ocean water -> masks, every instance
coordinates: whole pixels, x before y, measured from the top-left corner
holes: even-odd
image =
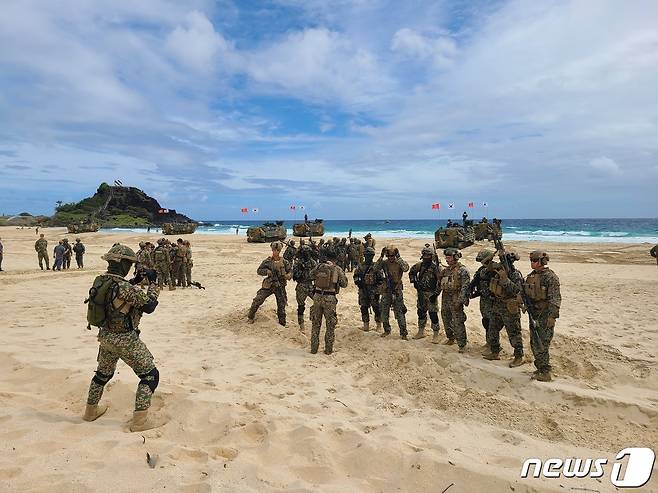
[[[509,240],[571,242],[602,242],[647,243],[654,244],[658,243],[658,219],[503,219],[503,238]],[[446,224],[446,220],[325,220],[325,236],[346,236],[351,228],[353,236],[362,237],[369,232],[376,236],[384,237],[421,238],[433,239],[435,230]],[[235,235],[237,226],[240,235],[245,235],[248,227],[260,225],[263,221],[231,220],[207,220],[197,229],[196,234]],[[284,224],[288,230],[288,234],[292,235],[292,225],[300,220],[286,220]],[[128,229],[115,228],[110,231],[122,231],[145,232],[143,228]]]

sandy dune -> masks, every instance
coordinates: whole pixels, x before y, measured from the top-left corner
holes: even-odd
[[[260,281],[254,270],[268,251],[267,245],[247,244],[244,238],[191,234],[195,262],[194,277],[208,287],[205,291],[191,289],[162,292],[159,309],[141,321],[142,337],[155,356],[162,377],[152,409],[168,423],[157,429],[135,434],[127,431],[137,378],[122,362],[103,399],[112,406],[97,422],[85,423],[80,419],[97,352],[95,332],[86,330],[84,298],[94,277],[106,267],[100,257],[116,240],[134,247],[142,237],[134,234],[82,234],[87,250],[85,271],[51,272],[37,270],[34,230],[0,229],[6,253],[0,283],[0,491],[70,492],[115,491],[386,491],[468,492],[615,491],[608,478],[594,479],[520,479],[521,464],[528,457],[604,457],[611,460],[624,447],[658,447],[658,270],[645,245],[545,244],[561,279],[564,302],[553,345],[556,382],[545,384],[530,381],[532,364],[509,370],[505,361],[488,362],[479,357],[484,338],[476,300],[468,309],[469,351],[460,356],[453,347],[431,345],[429,339],[405,342],[357,330],[360,320],[353,283],[340,294],[336,351],[332,356],[308,354],[308,339],[297,332],[293,285],[289,286],[288,328],[277,326],[273,299],[262,307],[253,326],[246,323],[245,314]],[[397,240],[404,259],[415,262],[424,240]],[[410,332],[416,329],[414,290],[405,283]],[[58,239],[67,236],[63,229],[45,229],[50,251]],[[477,246],[466,250],[464,264],[474,273]],[[642,491],[658,491],[658,465]],[[537,243],[510,244],[525,258]],[[524,337],[530,359],[527,320],[524,315]],[[512,355],[508,342],[504,340],[505,359]],[[527,260],[518,263],[524,273],[530,271]]]

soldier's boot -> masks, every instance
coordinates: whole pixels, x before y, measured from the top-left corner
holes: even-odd
[[[95,420],[104,414],[108,410],[108,405],[91,405],[87,404],[85,410],[84,414],[82,418],[85,421],[90,422]]]
[[[462,345],[464,346],[459,346],[458,351],[461,355],[462,354],[465,352],[466,344]]]
[[[535,380],[542,382],[548,382],[552,381],[551,371],[540,371],[536,373],[531,377]]]
[[[425,337],[424,331],[425,327],[425,324],[423,324],[419,323],[418,330],[416,334],[413,337],[414,340],[421,339]]]
[[[489,346],[486,346],[486,350],[485,348],[482,349],[484,349],[482,353],[483,358],[488,359],[488,357],[492,355],[492,352]]]
[[[509,363],[509,367],[512,368],[520,366],[524,364],[525,362],[523,356],[524,355],[515,355],[513,360]]]
[[[491,351],[488,353],[483,355],[483,358],[487,360],[500,360],[500,357],[498,352],[491,352]]]
[[[333,352],[333,347],[331,346],[325,346],[324,353],[327,355],[331,355]]]
[[[360,329],[365,332],[371,331],[370,330],[369,323],[368,321],[364,321],[363,323],[363,327]]]
[[[169,290],[171,291],[176,290],[176,287],[174,283],[170,283],[172,284],[169,284]]]
[[[379,336],[382,337],[386,337],[390,335],[391,334],[391,330],[389,327],[388,329],[384,328],[384,332]]]
[[[162,423],[156,422],[153,418],[149,416],[148,409],[147,410],[135,411],[133,413],[133,417],[129,428],[131,432],[145,431],[151,429],[161,426]]]
[[[253,324],[255,321],[255,317],[256,311],[250,308],[249,312],[248,313],[248,323]]]
[[[304,319],[303,315],[299,316],[298,314],[298,323],[300,332],[304,332],[305,330]]]
[[[454,345],[455,343],[455,339],[453,338],[449,338],[442,344],[447,345]]]
[[[440,335],[438,330],[434,330],[433,332],[433,336],[431,342],[434,344],[439,344],[440,342]]]
[[[376,330],[379,331],[382,329],[382,325],[380,321],[376,321]]]

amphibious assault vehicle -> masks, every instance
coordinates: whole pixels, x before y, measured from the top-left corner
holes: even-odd
[[[263,243],[284,240],[287,235],[287,230],[283,225],[284,221],[276,221],[275,223],[269,222],[263,223],[261,226],[251,227],[247,229],[247,242]]]
[[[194,233],[197,227],[197,223],[189,222],[191,223],[164,223],[162,226],[162,233],[166,235],[190,234]]]
[[[299,237],[316,237],[323,236],[325,231],[324,225],[322,219],[317,219],[313,222],[306,221],[303,223],[297,223],[293,225],[293,235]]]
[[[435,244],[436,248],[446,248],[451,247],[459,249],[465,248],[474,244],[475,240],[475,228],[471,225],[464,226],[456,224],[453,224],[444,228],[440,228],[435,231]]]
[[[90,223],[68,224],[67,227],[68,232],[74,234],[92,232],[97,232],[100,228],[100,224],[92,222]]]

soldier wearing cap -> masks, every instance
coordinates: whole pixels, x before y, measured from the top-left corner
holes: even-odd
[[[483,328],[485,329],[485,339],[492,314],[494,298],[489,289],[489,285],[492,279],[495,275],[495,271],[492,267],[495,253],[491,250],[487,249],[483,249],[477,254],[476,261],[482,264],[475,273],[469,287],[471,300],[479,296],[479,307],[481,315]],[[486,350],[490,349],[487,341]]]
[[[276,299],[278,320],[280,325],[286,326],[286,315],[285,308],[287,304],[286,284],[291,278],[292,269],[290,263],[280,256],[283,244],[277,241],[270,244],[272,255],[263,260],[257,270],[258,275],[265,276],[261,287],[254,298],[248,313],[248,319],[249,323],[254,323],[256,313],[258,309],[270,295],[274,294]]]
[[[524,364],[524,351],[521,330],[521,310],[522,302],[520,294],[523,284],[523,277],[513,264],[519,257],[515,252],[502,252],[502,255],[506,255],[507,264],[511,267],[511,272],[507,272],[501,263],[489,262],[488,269],[491,273],[488,289],[493,301],[491,306],[490,317],[487,330],[487,342],[490,349],[483,354],[484,359],[491,360],[499,360],[500,344],[500,332],[504,326],[507,332],[509,341],[514,350],[514,357],[508,366],[512,368]]]
[[[549,255],[543,251],[536,250],[529,254],[531,266],[533,270],[526,278],[523,288],[529,302],[527,307],[530,321],[531,345],[535,360],[536,370],[532,378],[546,383],[552,379],[549,352],[551,342],[553,337],[556,320],[559,316],[561,301],[560,284],[558,276],[546,266],[549,261]]]
[[[157,271],[159,286],[161,290],[165,284],[169,284],[169,290],[175,290],[175,283],[173,281],[170,269],[171,261],[168,247],[166,245],[166,238],[162,238],[157,241],[158,246],[155,248],[152,256],[155,270]]]
[[[373,248],[367,247],[364,253],[365,258],[364,262],[358,265],[354,273],[354,282],[358,289],[358,299],[363,325],[362,330],[366,332],[370,330],[370,309],[372,309],[374,314],[377,330],[381,330],[380,292],[383,288],[385,282],[385,278],[383,272],[374,268],[374,256],[377,254]]]
[[[85,251],[85,247],[80,238],[76,238],[75,243],[72,248],[75,255],[77,267],[78,269],[82,269],[84,266],[83,262],[83,258]]]
[[[466,315],[463,308],[469,304],[470,295],[469,291],[470,277],[468,271],[459,261],[462,255],[458,249],[452,247],[444,249],[444,254],[448,267],[442,271],[441,280],[442,299],[441,312],[447,338],[444,344],[451,345],[457,340],[460,354],[464,352],[467,341],[467,336],[465,327]]]
[[[313,252],[310,246],[301,243],[294,261],[292,271],[292,279],[297,282],[295,290],[297,305],[297,313],[299,329],[303,332],[305,328],[304,323],[305,302],[307,298],[313,298],[313,281],[311,277],[311,271],[319,264],[314,258]]]
[[[400,332],[400,338],[407,341],[407,336],[406,315],[407,309],[404,303],[403,292],[403,273],[409,271],[409,264],[401,258],[399,251],[396,247],[390,245],[383,248],[381,254],[380,258],[376,263],[374,269],[383,273],[385,280],[382,287],[383,292],[380,301],[381,315],[384,331],[381,337],[385,337],[391,334],[391,326],[389,320],[391,306],[393,308],[394,313]]]
[[[441,290],[440,282],[442,266],[434,261],[434,252],[427,243],[421,252],[421,261],[412,266],[409,272],[409,277],[411,282],[417,290],[417,299],[418,331],[413,337],[413,339],[420,339],[425,337],[424,331],[426,326],[428,313],[431,321],[431,327],[433,331],[433,338],[432,342],[438,343],[439,339],[438,296]]]
[[[137,284],[142,280],[137,276],[129,282],[124,279],[136,259],[136,255],[129,247],[116,243],[102,258],[108,262],[107,272],[96,278],[89,292],[87,322],[99,328],[98,339],[99,343],[98,366],[89,388],[86,408],[83,417],[84,421],[93,421],[105,413],[108,405],[99,405],[105,386],[113,376],[119,359],[123,360],[135,373],[140,379],[137,387],[133,417],[130,427],[130,431],[143,431],[159,425],[148,414],[152,396],[159,383],[159,372],[154,363],[154,358],[140,337],[139,325],[142,315],[152,313],[158,305],[158,296],[159,292],[154,271],[148,272],[149,286],[145,293]]]

